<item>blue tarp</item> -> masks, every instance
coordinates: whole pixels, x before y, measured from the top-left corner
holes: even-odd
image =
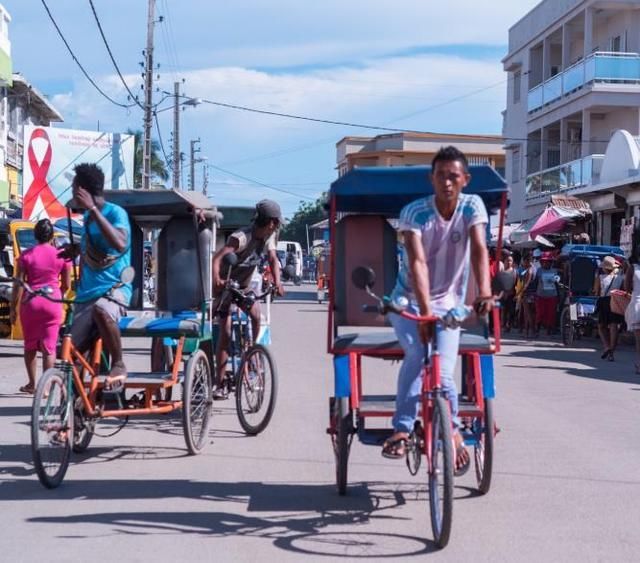
[[[567,244],[562,247],[561,252],[561,256],[567,256],[571,258],[577,256],[584,256],[596,258],[603,258],[608,255],[618,257],[624,258],[625,256],[623,249],[618,246],[595,245],[573,244]]]
[[[405,166],[401,167],[363,167],[353,169],[331,184],[330,197],[336,196],[337,212],[347,212],[381,214],[390,217],[397,217],[404,206],[414,200],[433,194],[433,188],[430,181],[431,166]],[[509,191],[505,180],[490,166],[470,166],[471,181],[463,192],[481,195],[489,212],[496,212],[499,208],[502,194]]]

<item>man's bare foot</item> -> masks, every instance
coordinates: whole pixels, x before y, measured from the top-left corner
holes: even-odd
[[[465,446],[463,438],[459,431],[455,431],[453,438],[454,438],[455,454],[455,468],[454,475],[459,476],[464,475],[470,466],[470,458],[468,450]]]
[[[127,377],[127,372],[125,364],[122,362],[117,362],[112,365],[111,370],[105,381],[105,389],[111,391],[118,391],[123,388],[125,381]]]
[[[383,444],[382,453],[383,457],[391,459],[400,459],[404,457],[406,453],[406,446],[409,435],[405,432],[394,432],[394,434],[387,439]]]

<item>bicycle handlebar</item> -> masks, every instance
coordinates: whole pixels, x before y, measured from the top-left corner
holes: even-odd
[[[395,313],[406,319],[422,323],[441,323],[447,327],[453,328],[457,327],[469,317],[473,309],[467,306],[457,309],[453,309],[442,316],[431,315],[427,316],[411,313],[407,311],[405,306],[395,303],[388,297],[379,298],[374,293],[369,294],[380,302],[376,305],[362,305],[362,311],[369,313],[375,313],[385,315],[389,313]]]

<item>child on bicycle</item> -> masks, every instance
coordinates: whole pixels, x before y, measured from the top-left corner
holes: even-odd
[[[479,295],[475,302],[476,312],[484,315],[492,309],[494,301],[491,295],[489,260],[486,242],[487,213],[480,196],[461,194],[470,179],[467,160],[464,154],[453,146],[440,149],[433,159],[431,177],[435,194],[410,203],[401,212],[398,229],[403,234],[405,253],[392,296],[394,300],[403,297],[409,301],[408,311],[423,316],[442,316],[452,309],[464,304],[470,263],[478,285]],[[425,352],[425,343],[429,342],[433,325],[404,319],[398,315],[391,315],[390,319],[404,353],[397,386],[396,412],[393,419],[394,433],[383,445],[382,455],[396,460],[405,456],[408,436],[413,430],[420,402],[421,378]],[[451,406],[456,452],[456,474],[463,474],[469,466],[470,459],[461,434],[456,430],[459,424],[457,390],[453,376],[458,354],[460,329],[436,327],[436,335],[440,361],[442,386]]]
[[[227,278],[237,281],[241,290],[246,290],[250,285],[253,276],[261,261],[263,254],[267,255],[276,290],[279,296],[285,295],[280,278],[280,264],[276,252],[276,234],[282,222],[280,206],[274,201],[265,199],[258,202],[252,224],[231,234],[225,244],[214,256],[212,266],[215,302],[214,309],[219,317],[220,327],[216,350],[217,372],[217,388],[213,395],[215,400],[227,399],[227,391],[224,383],[228,358],[228,350],[231,333],[231,320],[228,314],[230,302],[220,302]],[[257,301],[249,311],[253,334],[256,338],[260,329],[260,306]],[[238,259],[235,265],[231,266],[222,259],[229,253],[235,253]]]

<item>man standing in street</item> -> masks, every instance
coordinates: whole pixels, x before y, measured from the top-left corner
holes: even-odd
[[[123,359],[122,346],[118,322],[131,298],[132,289],[130,284],[121,284],[120,277],[124,269],[130,266],[130,247],[131,231],[128,215],[124,209],[104,199],[104,173],[97,164],[82,163],[74,168],[75,175],[72,185],[73,194],[72,207],[84,210],[84,230],[80,245],[81,261],[80,278],[76,292],[77,305],[75,309],[72,330],[72,339],[76,348],[83,352],[91,347],[97,336],[101,337],[106,348],[111,356],[111,369],[106,381],[106,388],[114,392],[122,388],[127,375],[127,371]]]

